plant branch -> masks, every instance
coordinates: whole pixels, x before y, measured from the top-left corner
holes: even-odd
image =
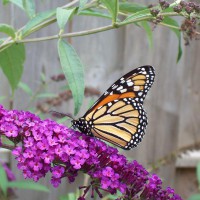
[[[92,34],[109,30],[117,28],[123,26],[127,24],[136,22],[145,20],[149,20],[153,18],[152,16],[147,16],[149,17],[142,17],[139,19],[137,19],[126,22],[117,23],[113,25],[110,25],[97,28],[83,31],[71,33],[62,34],[60,35],[56,35],[44,37],[36,38],[24,39],[16,41],[10,41],[5,45],[9,45],[12,44],[16,42],[17,43],[24,43],[37,42],[51,40],[60,38],[75,37],[81,36],[88,35]]]
[[[60,34],[49,36],[36,38],[22,39],[37,31],[44,27],[48,26],[48,25],[53,23],[56,21],[56,17],[54,17],[36,26],[25,35],[21,36],[24,37],[21,39],[16,40],[12,40],[12,38],[7,39],[4,43],[0,45],[0,51],[2,51],[6,48],[15,43],[25,43],[36,42],[45,41],[62,38],[76,37],[88,35],[106,31],[120,27],[130,24],[142,21],[150,21],[155,18],[150,13],[143,16],[139,16],[136,18],[131,19],[120,22],[118,22],[114,24],[101,27],[93,29],[76,32],[61,34],[60,36]],[[181,13],[171,12],[162,13],[159,15],[166,16],[178,16],[182,15]],[[62,7],[64,8],[72,6],[78,2],[78,0],[75,0],[64,6]],[[180,28],[178,27],[166,24],[165,24],[161,22],[160,24],[163,26],[164,26],[180,30]],[[93,0],[92,5],[97,2]],[[21,28],[18,32],[19,34],[19,31],[23,30],[23,28]]]

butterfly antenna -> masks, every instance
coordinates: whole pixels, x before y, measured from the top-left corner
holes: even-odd
[[[74,120],[74,118],[67,114],[55,111],[51,111],[53,110],[49,111],[49,113],[54,113],[61,116],[65,117],[65,116],[73,120]]]

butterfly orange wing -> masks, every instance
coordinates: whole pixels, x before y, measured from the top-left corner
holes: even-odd
[[[141,140],[144,135],[147,124],[147,118],[146,113],[143,108],[143,102],[148,91],[153,83],[155,76],[154,70],[152,66],[143,66],[135,69],[123,76],[112,85],[96,102],[86,113],[83,117],[88,124],[92,124],[91,131],[92,135],[105,140],[124,149],[130,149],[136,146]]]

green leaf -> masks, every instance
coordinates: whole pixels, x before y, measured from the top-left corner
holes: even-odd
[[[20,88],[25,92],[31,96],[33,95],[33,93],[31,89],[28,85],[23,82],[19,82],[18,87]]]
[[[77,195],[74,193],[69,193],[66,195],[61,196],[60,195],[59,200],[77,200]]]
[[[175,33],[178,38],[179,43],[178,44],[178,50],[177,61],[178,63],[182,55],[181,39],[181,33],[179,29],[179,25],[177,21],[172,18],[168,17],[165,17],[163,21],[162,20],[162,24],[164,24],[168,26],[169,26],[170,29]],[[176,28],[173,28],[174,27]]]
[[[84,97],[84,71],[83,66],[76,52],[72,46],[71,46],[63,40],[59,40],[58,43],[58,51],[62,68],[69,85],[70,89],[72,92],[73,97],[75,106],[74,111],[75,116],[79,111],[83,101]]]
[[[140,22],[140,24],[144,29],[146,32],[148,40],[149,46],[151,49],[153,46],[153,36],[151,27],[147,21],[144,21]]]
[[[165,13],[174,12],[173,7],[169,7],[161,11],[161,13]]]
[[[89,0],[80,0],[79,2],[79,6],[78,13],[82,10],[83,10],[88,1]]]
[[[151,17],[152,16],[149,9],[144,9],[146,10],[139,11],[127,17],[122,23],[125,23],[130,22],[130,23],[134,20],[135,21],[136,20],[140,20],[141,18],[141,20],[146,17]],[[143,21],[145,21],[144,19]]]
[[[5,5],[9,3],[9,0],[1,0],[3,1],[3,5]]]
[[[187,199],[190,200],[200,200],[200,194],[195,194],[191,196]]]
[[[15,37],[15,29],[9,25],[5,24],[0,24],[0,32],[4,33],[10,36],[14,39]]]
[[[7,136],[2,136],[2,140],[5,145],[13,145],[15,144],[6,137]]]
[[[196,171],[197,175],[197,179],[199,188],[200,188],[200,161],[197,165],[197,173]]]
[[[11,188],[15,188],[29,190],[34,190],[38,191],[49,192],[49,189],[45,186],[41,184],[29,181],[11,181],[13,182],[8,182],[8,187]]]
[[[57,95],[53,93],[43,93],[38,95],[37,94],[37,98],[50,98],[57,97]]]
[[[0,165],[0,178],[1,176],[0,181],[0,187],[4,195],[7,196],[8,181],[6,173],[2,165]]]
[[[104,4],[111,14],[112,16],[112,21],[115,22],[117,21],[117,17],[119,9],[119,4],[118,0],[101,0],[103,4]]]
[[[26,36],[34,30],[34,28],[43,22],[54,16],[56,14],[56,10],[54,9],[52,10],[51,10],[39,13],[27,23],[22,31],[22,36],[24,37]]]
[[[104,13],[100,11],[96,10],[89,9],[85,10],[81,11],[80,10],[79,15],[83,15],[92,16],[101,17],[105,18],[112,19],[112,16],[110,14]]]
[[[21,78],[23,71],[23,66],[25,59],[25,48],[23,44],[13,44],[13,45],[4,50],[5,51],[0,52],[0,67],[2,68],[3,72],[7,78],[11,86],[13,93],[16,88]]]
[[[35,11],[35,2],[32,0],[22,0],[23,2],[23,7],[25,10],[30,19],[32,19],[35,15],[36,14]]]
[[[119,5],[119,11],[126,12],[134,13],[140,11],[145,10],[143,9],[147,9],[147,7],[141,4],[129,2],[121,2]]]
[[[24,10],[23,5],[23,4],[22,0],[3,0],[3,3],[4,5],[8,3],[13,3],[14,4],[23,10]]]
[[[66,24],[76,9],[76,8],[69,9],[57,8],[56,13],[57,22],[60,29],[63,30]]]
[[[74,193],[68,193],[67,198],[69,200],[76,200],[77,198],[76,199],[76,194]]]

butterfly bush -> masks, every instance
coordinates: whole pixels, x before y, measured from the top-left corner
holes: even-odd
[[[103,197],[102,191],[105,191],[111,194],[115,194],[118,190],[123,194],[117,200],[124,199],[145,199],[150,200],[155,199],[160,200],[164,200],[168,199],[173,200],[179,200],[182,198],[175,193],[173,189],[169,187],[165,189],[162,189],[162,180],[155,174],[151,174],[141,165],[136,161],[129,162],[125,156],[119,154],[117,149],[112,147],[107,146],[104,142],[88,136],[57,123],[51,119],[42,120],[31,112],[14,110],[9,111],[0,106],[0,138],[4,136],[14,143],[14,146],[12,152],[18,162],[17,167],[22,171],[24,178],[28,178],[37,181],[50,172],[51,174],[51,183],[54,187],[58,187],[63,179],[67,179],[69,183],[73,182],[77,176],[79,171],[88,174],[91,178],[89,185],[78,187],[83,190],[83,194],[78,200],[84,200],[88,192],[90,192],[93,198],[95,192],[101,197]],[[1,145],[5,147],[1,142],[0,143]]]

